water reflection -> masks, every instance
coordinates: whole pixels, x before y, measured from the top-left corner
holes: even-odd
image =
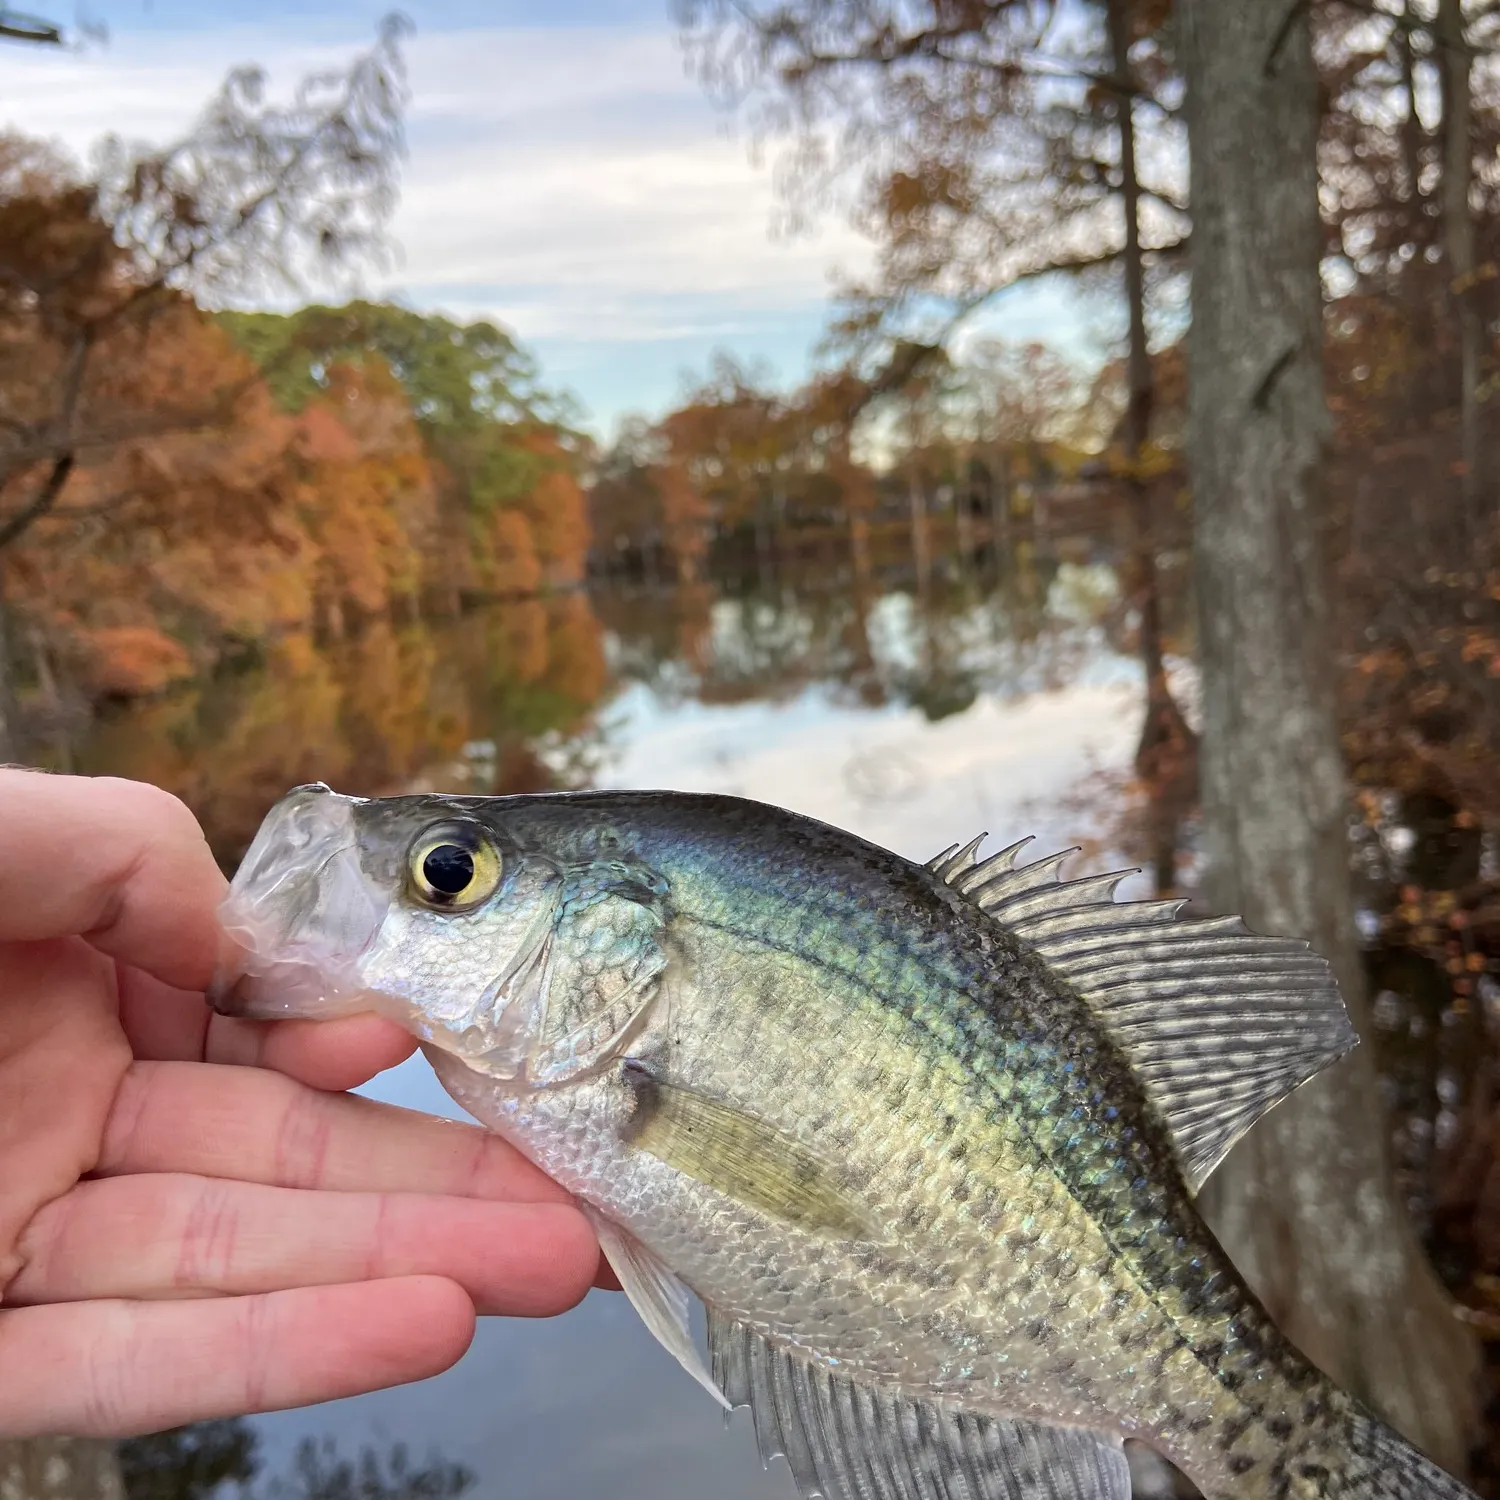
[[[451,621],[373,624],[352,638],[321,644],[301,635],[280,639],[264,658],[198,686],[106,715],[72,756],[75,769],[151,780],[182,796],[197,812],[221,861],[234,865],[267,808],[288,786],[319,779],[368,795],[396,791],[433,777],[476,741],[487,742],[494,790],[528,790],[586,777],[589,758],[588,716],[604,695],[607,677],[602,634],[587,597],[576,595],[543,601],[528,600]],[[553,742],[563,751],[547,760]]]
[[[671,588],[636,586],[502,604],[451,619],[374,624],[354,637],[321,643],[295,635],[208,683],[109,712],[77,743],[50,746],[54,764],[151,780],[181,795],[197,811],[222,862],[232,867],[269,804],[291,784],[319,778],[350,792],[375,795],[419,786],[501,793],[597,783],[677,715],[735,706],[749,711],[734,733],[753,747],[759,722],[788,707],[809,720],[805,735],[853,737],[840,769],[827,771],[861,807],[906,799],[927,771],[891,744],[887,730],[908,715],[926,725],[968,719],[1025,696],[1135,677],[1126,657],[1128,625],[1108,562],[1039,553],[1030,545],[1012,552],[1004,569],[931,565],[923,579],[907,577],[899,563],[884,571],[781,574],[766,587],[733,579]]]
[[[335,1438],[301,1439],[286,1471],[267,1474],[262,1434],[245,1418],[206,1421],[124,1441],[117,1446],[121,1475],[127,1500],[210,1500],[233,1489],[237,1500],[457,1500],[475,1485],[475,1473],[435,1454],[415,1463],[404,1443],[386,1449],[367,1444],[354,1458],[343,1455]]]

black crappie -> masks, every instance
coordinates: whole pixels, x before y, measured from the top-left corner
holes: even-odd
[[[1177,1462],[1210,1497],[1458,1497],[1467,1493],[1321,1375],[1279,1336],[1196,1214],[1192,1193],[1253,1120],[1356,1041],[1328,967],[1299,942],[1253,936],[1237,920],[1177,921],[1178,902],[1115,903],[1117,875],[1060,883],[1057,858],[1017,868],[1013,848],[979,862],[976,842],[919,867],[848,834],[775,808],[725,797],[613,792],[501,798],[348,799],[315,786],[293,791],[269,815],[232,885],[223,920],[246,952],[211,998],[234,1015],[319,1017],[376,1008],[414,1031],[450,1094],[583,1199],[624,1286],[655,1335],[725,1404],[751,1404],[763,1453],[785,1452],[802,1493],[837,1500],[1122,1500],[1130,1491],[1121,1438],[1137,1436]],[[689,1289],[707,1305],[710,1363],[688,1335]]]

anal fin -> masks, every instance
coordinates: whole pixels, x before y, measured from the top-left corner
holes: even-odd
[[[712,1376],[692,1336],[690,1321],[691,1292],[657,1256],[624,1230],[593,1209],[585,1207],[603,1251],[627,1296],[648,1329],[691,1377],[707,1390],[726,1411],[731,1408]]]
[[[762,1460],[784,1455],[803,1500],[1130,1500],[1129,1470],[1120,1439],[1109,1434],[994,1418],[906,1397],[850,1378],[786,1349],[777,1348],[742,1325],[708,1310],[708,1335],[713,1377],[731,1406],[751,1405]]]

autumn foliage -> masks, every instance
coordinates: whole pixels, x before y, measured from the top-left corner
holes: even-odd
[[[271,319],[287,327],[282,345],[259,363],[236,336],[236,325],[174,292],[144,321],[110,327],[92,348],[85,392],[95,436],[71,467],[52,507],[0,554],[19,665],[34,687],[55,691],[61,683],[90,697],[150,694],[301,630],[336,636],[368,621],[454,607],[474,597],[519,594],[578,581],[587,545],[578,443],[564,427],[531,410],[470,413],[461,440],[415,410],[420,368],[401,379],[378,346],[321,348],[294,319]],[[72,261],[80,301],[129,297],[131,279],[86,190],[61,183],[44,155],[22,142],[11,142],[10,197],[0,198],[0,241],[9,260]],[[0,380],[7,412],[25,412],[27,399],[41,401],[69,351],[55,324],[19,309],[0,319]],[[19,507],[50,472],[47,463],[18,461],[0,495],[0,513]],[[292,354],[317,367],[317,377],[291,399],[282,373]],[[370,315],[421,325],[416,313],[371,307]]]

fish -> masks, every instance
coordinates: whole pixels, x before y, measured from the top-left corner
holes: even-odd
[[[1330,968],[1301,941],[1253,934],[1237,917],[1185,919],[1180,900],[1117,901],[1121,873],[1063,880],[1065,854],[1023,863],[1025,841],[982,856],[983,835],[919,865],[839,829],[780,808],[728,796],[622,790],[480,798],[424,794],[360,800],[315,785],[294,789],[269,812],[231,884],[220,919],[234,945],[208,996],[228,1016],[318,1019],[374,1010],[409,1029],[452,1098],[576,1195],[625,1291],[652,1333],[725,1409],[749,1405],[763,1459],[782,1456],[807,1500],[1128,1500],[1127,1438],[1149,1444],[1216,1500],[1451,1500],[1471,1494],[1318,1370],[1280,1334],[1201,1220],[1194,1195],[1227,1152],[1267,1109],[1350,1050],[1357,1039]],[[690,1332],[694,1297],[706,1311],[707,1357]]]

